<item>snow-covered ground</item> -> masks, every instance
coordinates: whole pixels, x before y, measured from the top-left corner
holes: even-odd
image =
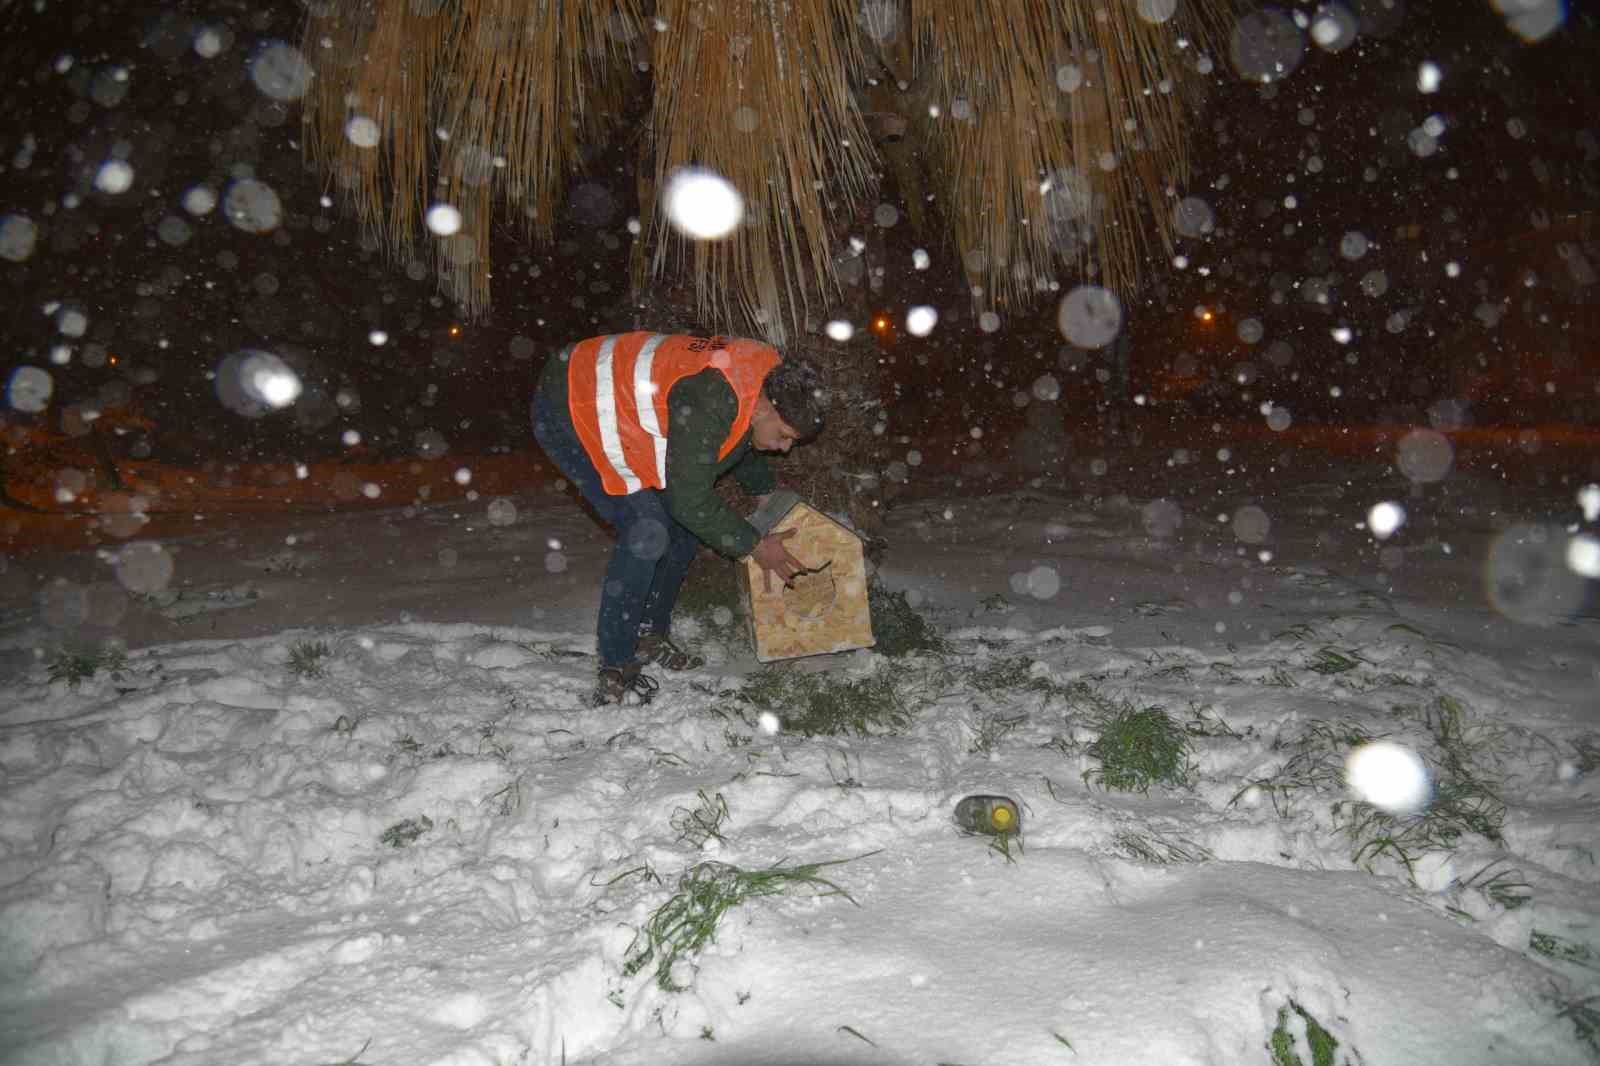
[[[758,670],[736,630],[703,615],[679,626],[712,660],[695,674],[666,676],[651,706],[591,710],[593,599],[609,542],[571,499],[552,490],[330,516],[262,515],[244,527],[5,562],[0,670],[0,1061],[50,1066],[355,1063],[377,1066],[593,1063],[1266,1064],[1275,1028],[1306,1041],[1307,1015],[1339,1040],[1339,1062],[1553,1064],[1595,1061],[1600,964],[1600,625],[1593,588],[1566,565],[1571,535],[1594,531],[1582,480],[1469,473],[1414,487],[1383,461],[1277,465],[1210,454],[1157,456],[1080,480],[980,496],[932,475],[888,514],[883,578],[943,629],[951,650],[899,659],[866,652],[799,663],[809,677],[885,682],[911,721],[895,735],[806,737],[771,726],[738,691]],[[816,871],[838,888],[754,898],[726,912],[711,943],[658,974],[659,956],[638,965],[636,935],[688,875],[843,861]],[[1108,710],[1159,707],[1188,731],[1188,785],[1128,793],[1100,788],[1092,745]],[[1377,823],[1342,780],[1346,754],[1381,735],[1418,753],[1467,829],[1451,842],[1441,810]],[[1009,857],[952,825],[953,804],[967,793],[1004,793],[1022,804],[1025,832]],[[127,657],[74,684],[50,678],[52,660],[121,642]],[[1392,535],[1374,537],[1372,506],[1388,500],[1407,513]],[[319,642],[318,670],[293,668]]]

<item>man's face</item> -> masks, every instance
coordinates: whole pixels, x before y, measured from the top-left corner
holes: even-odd
[[[751,419],[752,445],[758,451],[787,453],[798,439],[799,433],[781,417],[763,393],[758,399]]]

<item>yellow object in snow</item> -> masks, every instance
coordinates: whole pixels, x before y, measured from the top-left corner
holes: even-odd
[[[955,820],[958,826],[967,832],[994,835],[1016,834],[1020,832],[1021,824],[1020,810],[1015,802],[1007,797],[996,795],[971,795],[959,801],[955,809]]]

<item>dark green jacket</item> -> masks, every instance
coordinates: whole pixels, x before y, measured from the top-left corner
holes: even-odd
[[[730,471],[743,490],[754,497],[771,492],[777,484],[765,457],[750,446],[751,434],[748,430],[724,460],[716,457],[737,416],[737,396],[721,372],[711,368],[679,380],[669,391],[665,501],[670,515],[705,544],[728,557],[738,558],[751,552],[761,535],[714,492],[714,482]],[[545,367],[539,387],[556,411],[569,411],[565,352],[553,356]]]

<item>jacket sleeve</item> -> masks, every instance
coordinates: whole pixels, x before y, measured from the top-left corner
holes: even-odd
[[[748,554],[760,539],[760,534],[717,495],[713,487],[718,474],[718,452],[737,416],[737,398],[732,388],[718,371],[709,370],[681,379],[669,392],[665,501],[671,516],[710,548],[734,559]],[[748,450],[748,442],[739,444]]]
[[[765,456],[750,446],[730,471],[741,488],[750,496],[763,496],[773,491],[776,487],[776,478]]]

